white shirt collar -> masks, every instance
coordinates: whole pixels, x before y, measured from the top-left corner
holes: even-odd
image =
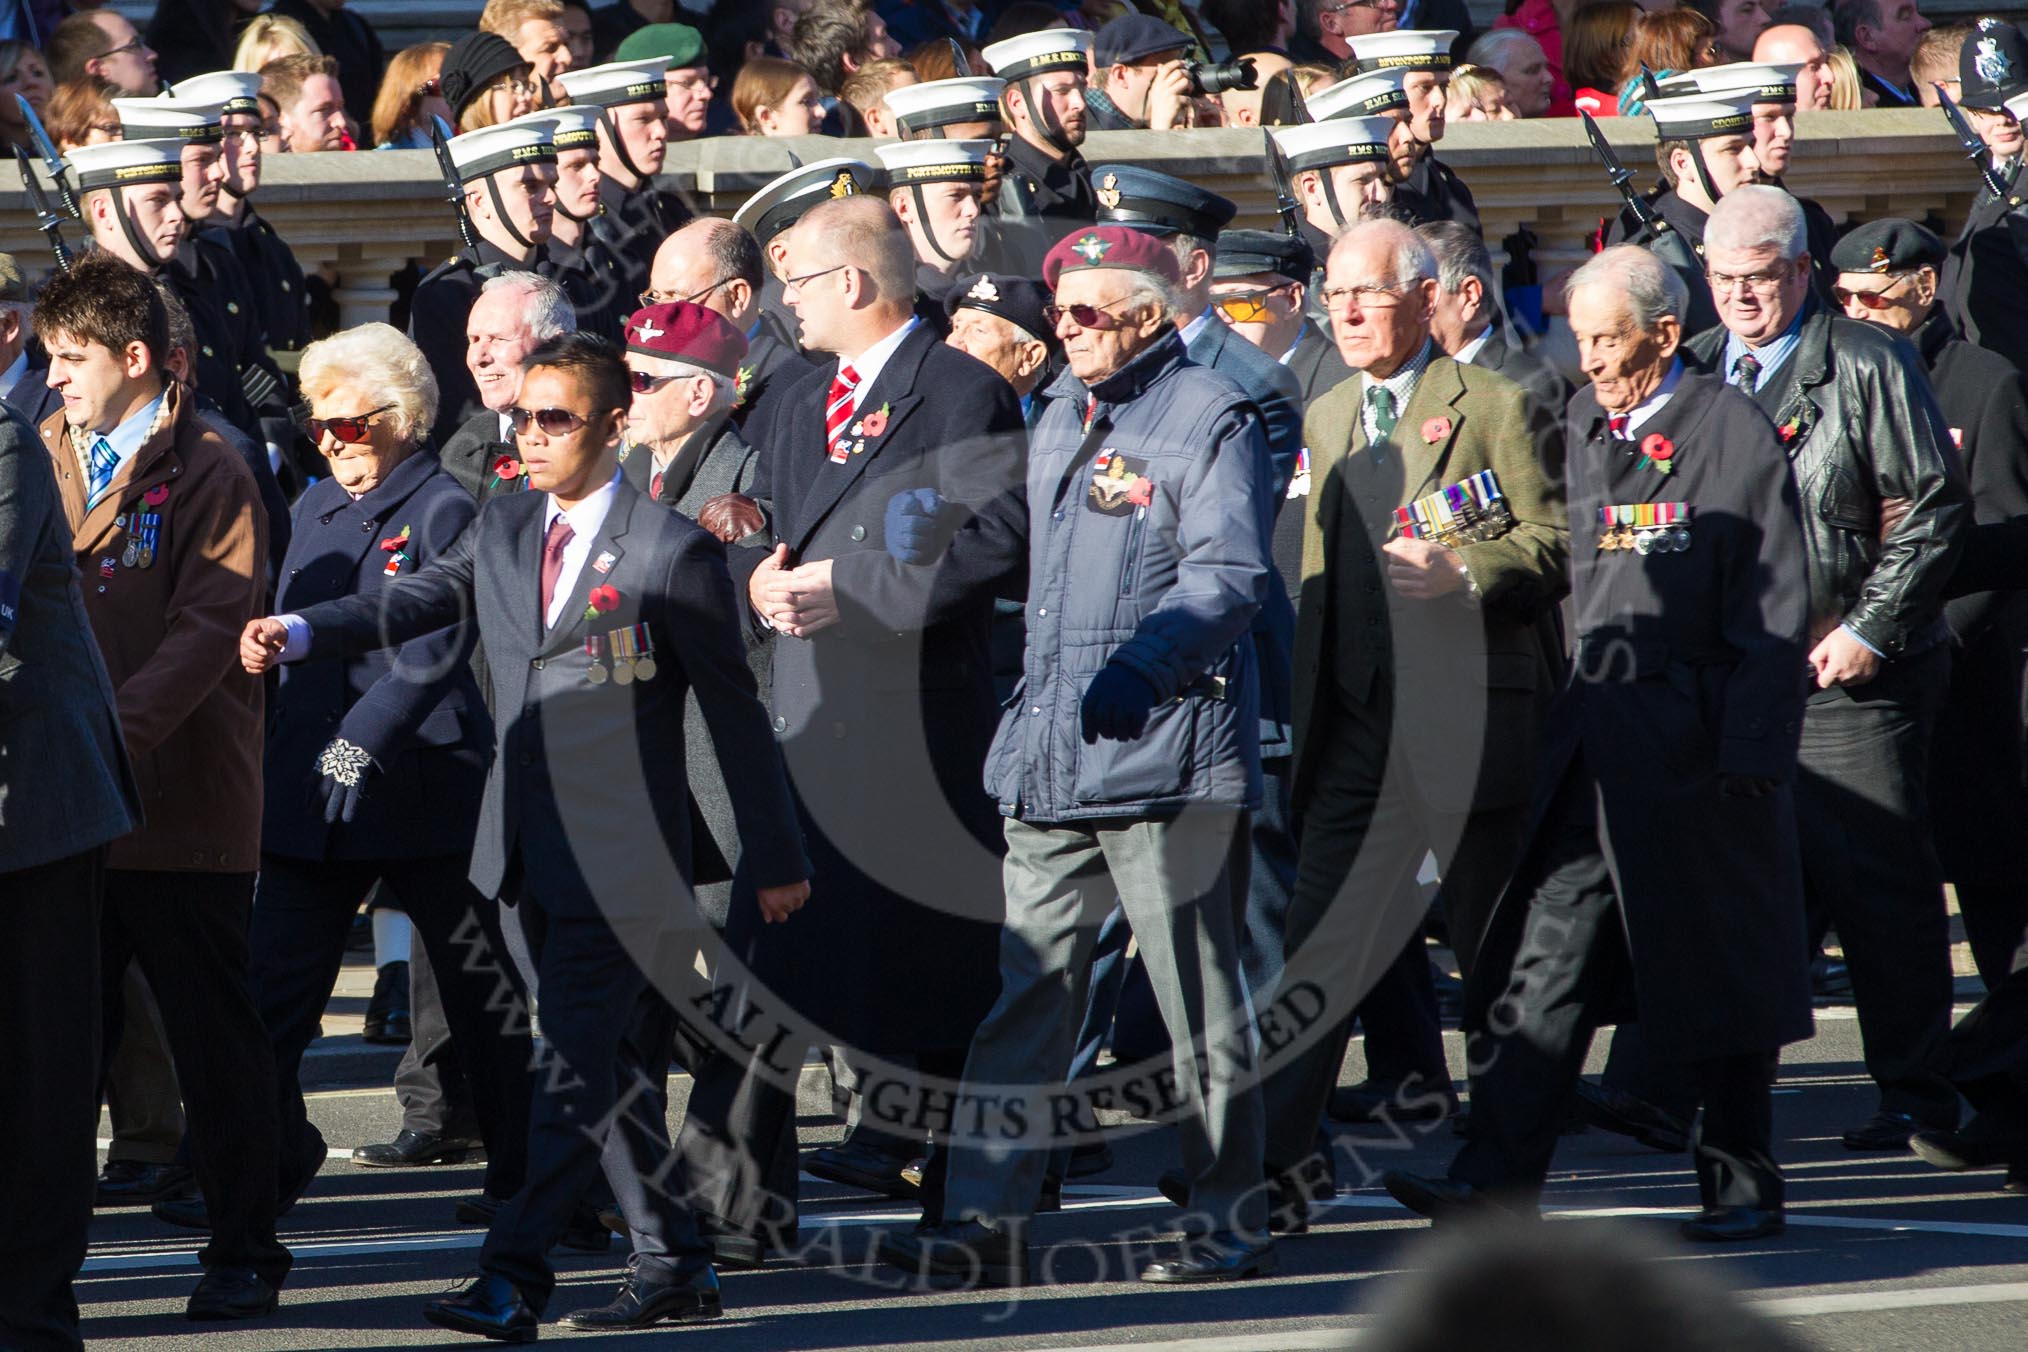
[[[1186,348],[1197,340],[1213,319],[1212,310],[1208,307],[1194,318],[1180,328],[1179,333]]]
[[[898,348],[922,322],[919,316],[911,315],[908,321],[861,353],[851,358],[841,357],[840,366],[851,365],[859,378],[851,393],[855,412],[861,400]]]
[[[1489,340],[1493,331],[1490,324],[1484,331],[1464,344],[1451,356],[1461,364],[1472,364]]]
[[[504,443],[510,446],[514,444],[514,432],[511,418],[505,413],[497,414],[499,421],[499,439]]]
[[[617,469],[612,478],[574,506],[566,509],[561,506],[554,494],[549,494],[544,515],[544,529],[545,533],[560,514],[569,521],[575,538],[588,541],[601,529],[615,497],[622,475]]]
[[[1673,395],[1684,373],[1684,365],[1679,357],[1672,362],[1672,366],[1655,392],[1628,413],[1628,433],[1630,437],[1646,422],[1659,413]]]

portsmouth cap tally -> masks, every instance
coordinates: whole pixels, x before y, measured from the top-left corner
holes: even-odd
[[[1181,232],[1210,241],[1236,216],[1237,206],[1228,199],[1172,175],[1134,165],[1096,165],[1091,172],[1099,207],[1098,220],[1167,234]]]
[[[1453,45],[1460,34],[1458,30],[1396,30],[1348,37],[1359,73],[1396,69],[1406,72],[1422,72],[1447,73],[1454,68]]]
[[[996,76],[1008,81],[1024,79],[1030,76],[1065,70],[1088,74],[1090,57],[1094,43],[1093,35],[1087,31],[1071,29],[1048,29],[1017,36],[985,47],[981,54]]]
[[[84,191],[160,182],[180,182],[182,141],[166,139],[136,139],[74,147],[66,153],[65,160],[77,174],[80,189]]]
[[[982,183],[986,177],[986,162],[997,144],[991,140],[925,140],[883,144],[876,149],[890,187],[939,182]]]
[[[470,180],[529,163],[553,163],[557,157],[548,122],[537,123],[524,119],[457,135],[447,142],[452,160],[461,175]]]
[[[897,87],[882,97],[903,136],[913,136],[956,124],[1001,121],[1000,97],[1007,81],[993,77],[960,77]]]
[[[1390,159],[1388,139],[1397,123],[1390,117],[1355,117],[1269,129],[1292,172],[1366,162],[1384,162]]]
[[[1369,72],[1340,81],[1308,98],[1307,107],[1314,121],[1345,117],[1369,117],[1407,108],[1410,101],[1403,85],[1408,69],[1396,68]]]
[[[120,120],[124,137],[137,139],[171,139],[195,143],[208,143],[222,140],[223,101],[194,98],[180,93],[175,96],[164,95],[147,98],[114,98],[111,102]]]
[[[773,179],[746,200],[732,216],[735,223],[750,231],[763,246],[784,230],[795,224],[806,211],[824,201],[880,191],[883,171],[873,165],[846,157],[832,157],[800,166]]]
[[[561,73],[554,78],[574,105],[606,108],[664,99],[666,94],[664,73],[670,64],[660,56],[640,60],[616,62]]]

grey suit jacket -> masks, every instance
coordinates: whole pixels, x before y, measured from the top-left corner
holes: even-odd
[[[9,407],[0,411],[0,875],[73,856],[128,834],[142,820],[139,802],[129,770],[110,680],[84,608],[70,530],[61,505],[50,456],[36,431]]]

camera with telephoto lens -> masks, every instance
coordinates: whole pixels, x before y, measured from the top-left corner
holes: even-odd
[[[1215,95],[1228,90],[1253,90],[1259,86],[1254,58],[1242,57],[1221,63],[1185,62],[1184,69],[1193,94]]]

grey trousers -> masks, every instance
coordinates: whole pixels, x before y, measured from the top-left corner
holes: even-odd
[[[1252,1026],[1247,1017],[1236,921],[1247,895],[1250,843],[1246,812],[1198,809],[1179,819],[1133,819],[1045,825],[1006,821],[1006,919],[1000,946],[1001,995],[975,1034],[967,1060],[946,1191],[945,1217],[1018,1224],[1034,1212],[1057,1125],[1074,1120],[1064,1090],[1098,926],[1118,898],[1126,910],[1173,1046],[1173,1084],[1142,1084],[1143,1097],[1179,1104],[1181,1154],[1195,1209],[1211,1213],[1216,1228],[1260,1234],[1268,1222],[1262,1163],[1264,1128]],[[1130,1085],[1115,1094],[1122,1107],[1136,1104]],[[1103,1072],[1080,1086],[1105,1085]]]

